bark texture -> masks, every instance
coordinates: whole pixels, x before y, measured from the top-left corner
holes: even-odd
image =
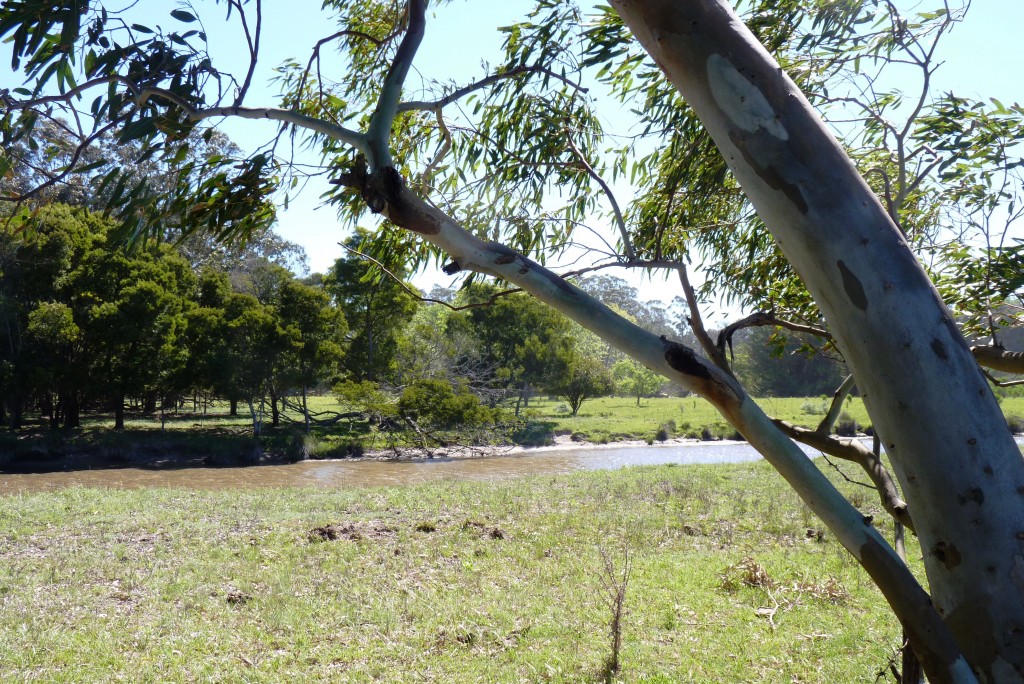
[[[615,8],[704,123],[754,205],[821,308],[849,364],[911,508],[923,551],[933,600],[979,680],[989,682],[1023,682],[1024,665],[1024,465],[990,389],[943,303],[896,226],[793,82],[722,0],[611,0]],[[907,623],[908,614],[898,611],[932,681],[953,681],[964,673],[955,656],[924,652],[918,625]],[[887,563],[865,545],[861,559],[870,572]]]

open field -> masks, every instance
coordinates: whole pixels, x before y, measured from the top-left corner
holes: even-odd
[[[609,612],[603,600],[603,554],[620,570],[627,556],[633,564],[626,595],[621,672],[614,682],[873,682],[898,644],[898,626],[865,575],[766,464],[734,466],[653,467],[489,483],[450,483],[383,490],[269,490],[225,493],[172,490],[74,490],[0,497],[0,682],[214,681],[221,682],[604,682],[603,669],[610,651]],[[872,492],[840,482],[866,513],[885,521]]]

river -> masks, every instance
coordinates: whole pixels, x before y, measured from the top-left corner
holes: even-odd
[[[75,486],[113,488],[174,487],[196,489],[240,489],[290,487],[346,488],[351,487],[395,486],[447,479],[474,480],[496,480],[530,475],[561,474],[584,470],[614,469],[632,465],[733,463],[760,459],[759,455],[745,442],[696,442],[683,444],[644,446],[611,446],[529,449],[508,454],[475,458],[439,458],[428,460],[395,461],[362,459],[351,460],[307,461],[292,464],[223,468],[114,468],[60,472],[0,474],[0,495],[22,492],[46,491]]]
[[[737,463],[761,459],[760,455],[745,442],[695,442],[691,443],[649,446],[541,448],[488,457],[402,461],[356,460],[308,461],[292,464],[226,468],[116,468],[42,473],[0,474],[0,495],[55,490],[73,486],[111,488],[172,487],[211,490],[295,487],[343,488],[405,485],[448,479],[487,481],[532,475],[561,474],[589,470],[606,470],[636,465]],[[1017,436],[1018,443],[1024,442],[1024,437]],[[805,447],[807,454],[817,453]]]

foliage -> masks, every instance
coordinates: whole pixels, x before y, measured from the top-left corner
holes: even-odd
[[[401,332],[416,311],[416,300],[405,285],[370,262],[350,254],[336,262],[324,278],[324,287],[343,314],[349,326],[348,355],[348,371],[355,380],[385,381],[394,379],[398,372],[396,358]],[[370,235],[362,230],[345,242],[353,250]],[[395,263],[391,263],[389,270],[399,278],[404,271]]]
[[[612,370],[612,374],[618,384],[618,389],[622,393],[636,398],[636,405],[639,406],[641,398],[648,396],[658,391],[665,382],[665,379],[632,359],[625,359],[616,363]]]
[[[448,328],[453,335],[466,335],[474,340],[475,352],[483,364],[494,369],[491,382],[494,386],[515,392],[521,402],[528,403],[532,389],[547,387],[558,381],[558,374],[565,366],[560,361],[573,345],[569,332],[571,328],[567,319],[534,299],[517,294],[501,295],[501,288],[488,284],[475,284],[460,291],[457,301],[461,306],[476,305],[449,317]]]
[[[743,335],[737,335],[733,348],[735,354],[734,367],[736,375],[754,396],[791,397],[813,395],[831,395],[842,381],[845,367],[842,362],[829,357],[835,354],[834,350],[823,349],[820,341],[776,328],[759,327],[742,331]]]
[[[551,391],[565,398],[569,403],[573,416],[577,415],[582,403],[589,398],[602,396],[611,392],[614,386],[613,378],[611,373],[599,359],[578,355],[574,355],[565,361],[567,368],[563,372],[561,378],[549,387]]]
[[[493,423],[495,419],[495,411],[486,407],[462,384],[454,386],[445,380],[431,379],[420,379],[405,388],[397,401],[397,409],[399,413],[416,421],[423,427],[438,428],[471,428]]]

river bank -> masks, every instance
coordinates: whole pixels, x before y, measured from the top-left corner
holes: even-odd
[[[130,417],[124,431],[112,431],[105,419],[94,421],[71,433],[37,430],[0,435],[0,473],[50,472],[125,467],[155,469],[278,465],[307,460],[375,460],[402,461],[480,458],[527,453],[539,449],[597,449],[650,446],[680,447],[710,443],[726,443],[739,436],[705,401],[693,397],[648,399],[637,407],[634,400],[610,397],[588,401],[576,416],[569,414],[560,400],[534,400],[520,427],[490,434],[449,432],[438,436],[444,445],[424,449],[414,446],[407,435],[389,434],[361,424],[316,425],[307,437],[293,415],[283,415],[281,427],[266,426],[260,439],[253,438],[244,418],[215,412],[164,417]],[[829,402],[825,398],[771,399],[756,400],[772,415],[805,427],[815,428]],[[862,402],[856,397],[845,405],[843,429],[848,432],[871,430]],[[1010,425],[1024,430],[1024,398],[1009,398],[1003,402]],[[318,397],[323,409],[330,398]]]

